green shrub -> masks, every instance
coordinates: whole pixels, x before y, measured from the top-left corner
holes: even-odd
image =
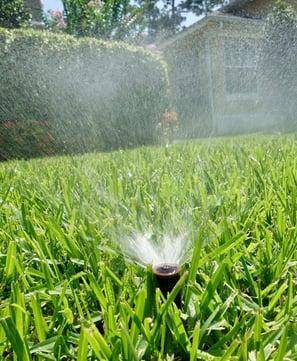
[[[142,49],[115,42],[105,42],[87,38],[77,39],[70,36],[30,30],[18,30],[10,31],[2,29],[0,33],[0,99],[0,122],[10,120],[25,122],[30,119],[47,122],[51,133],[54,138],[55,148],[60,152],[72,153],[97,150],[108,150],[154,143],[157,139],[157,126],[166,107],[167,83],[166,69],[162,61],[152,54]]]

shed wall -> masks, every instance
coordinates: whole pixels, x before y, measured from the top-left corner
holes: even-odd
[[[211,105],[208,62],[207,55],[205,51],[206,37],[204,32],[199,33],[194,33],[188,37],[186,41],[182,40],[176,43],[171,47],[166,49],[164,53],[165,58],[168,64],[170,81],[171,81],[171,90],[172,108],[176,110],[178,114],[180,122],[180,136],[189,138],[209,135],[212,131],[212,126]]]
[[[237,132],[249,130],[257,130],[259,125],[259,119],[263,118],[264,109],[260,91],[258,72],[258,62],[260,59],[260,50],[263,33],[263,28],[261,23],[250,22],[244,23],[233,21],[224,21],[216,23],[213,31],[209,33],[209,45],[211,50],[212,66],[212,72],[214,87],[214,121],[216,133],[220,134],[224,133]],[[255,51],[255,59],[246,59],[250,54],[243,52],[247,45],[245,44],[250,44]],[[236,49],[239,56],[237,60],[239,63],[235,60],[232,67],[228,62],[228,58],[236,55]],[[232,85],[232,75],[236,86],[234,92],[230,91],[230,83]],[[226,45],[231,42],[235,45],[228,48]],[[247,90],[249,84],[253,87]]]

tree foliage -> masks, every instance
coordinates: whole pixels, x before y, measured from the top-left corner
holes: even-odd
[[[165,0],[161,2],[157,0],[139,0],[139,4],[143,9],[143,22],[145,25],[146,33],[145,42],[152,42],[159,41],[170,36],[171,36],[182,28],[181,23],[185,18],[182,14],[182,9],[178,5],[175,0]]]
[[[187,14],[192,13],[199,15],[209,12],[216,5],[220,4],[223,0],[184,0],[180,1],[174,0],[137,0],[133,1],[129,0],[62,0],[64,7],[63,20],[60,14],[55,13],[46,20],[48,27],[58,30],[64,29],[70,34],[77,36],[89,36],[107,40],[113,39],[120,40],[129,40],[135,43],[151,43],[162,40],[171,36],[183,28],[183,22],[186,18]]]
[[[0,0],[0,27],[11,28],[18,28],[28,23],[30,19],[30,14],[26,11],[23,0]]]
[[[66,29],[68,33],[78,36],[89,36],[104,39],[116,39],[121,40],[125,39],[131,35],[137,33],[140,29],[140,24],[139,20],[141,16],[141,10],[138,5],[133,4],[128,0],[107,0],[103,1],[97,0],[63,0],[64,11],[67,22]]]
[[[54,11],[45,19],[46,26],[52,30],[63,30],[74,36],[88,36],[106,40],[128,40],[135,43],[151,43],[165,38],[171,36],[182,28],[181,23],[185,18],[182,14],[182,9],[176,2],[176,0],[138,0],[134,1],[128,0],[63,0],[64,12]]]
[[[182,0],[179,6],[182,10],[184,12],[191,12],[198,16],[201,15],[205,15],[210,12],[212,12],[215,6],[223,4],[224,0]]]

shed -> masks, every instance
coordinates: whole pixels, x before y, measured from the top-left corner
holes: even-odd
[[[264,19],[273,8],[274,0],[234,0],[221,7],[218,11],[206,16],[185,30],[163,43],[160,47],[169,65],[169,71],[172,82],[172,92],[177,110],[183,117],[183,130],[186,136],[200,136],[248,131],[254,131],[275,125],[276,119],[267,113],[263,105],[263,92],[261,88],[262,79],[259,70],[261,42],[264,34]],[[289,1],[296,5],[296,0]]]

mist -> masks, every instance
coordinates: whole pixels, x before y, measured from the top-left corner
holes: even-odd
[[[171,83],[171,94],[175,108],[181,120],[180,128],[176,135],[179,138],[193,138],[240,134],[255,132],[284,132],[296,129],[296,99],[297,79],[296,68],[297,41],[296,18],[293,11],[289,13],[280,13],[275,10],[264,20],[245,18],[240,19],[228,16],[216,15],[211,15],[201,21],[199,26],[194,26],[163,46],[163,52],[168,63]]]
[[[296,13],[293,8],[275,9],[264,19],[241,18],[230,15],[213,13],[188,29],[148,49],[115,42],[104,43],[86,38],[79,40],[68,36],[44,32],[28,33],[31,40],[25,41],[25,35],[17,32],[2,32],[0,106],[1,135],[5,142],[1,152],[1,159],[24,158],[43,155],[70,154],[98,151],[108,151],[146,145],[161,144],[188,139],[232,135],[256,132],[286,132],[296,130],[297,66],[297,29]]]

